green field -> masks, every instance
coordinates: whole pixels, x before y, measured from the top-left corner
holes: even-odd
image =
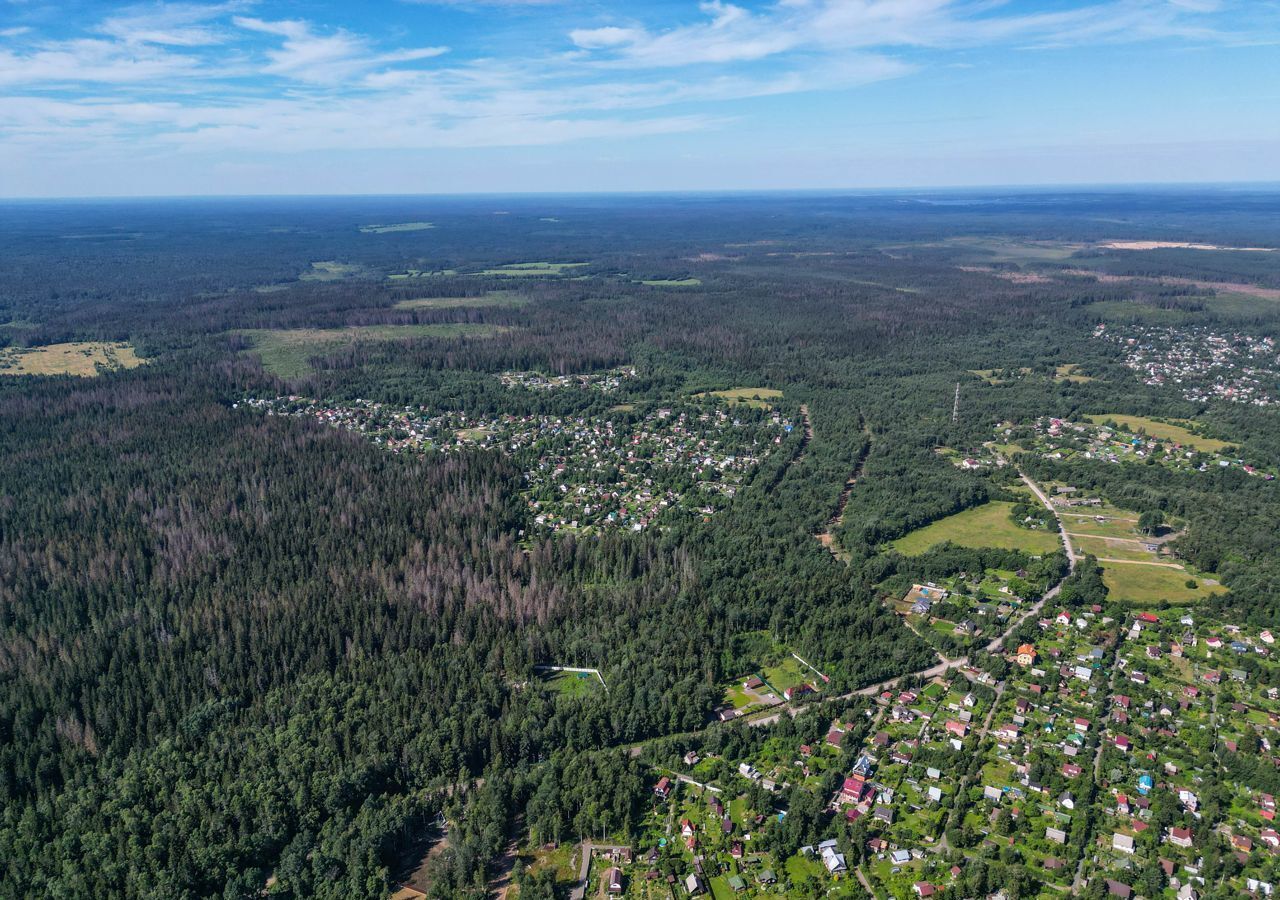
[[[1171,422],[1161,422],[1150,418],[1130,415],[1104,414],[1087,416],[1087,420],[1095,424],[1100,424],[1109,420],[1123,426],[1134,432],[1143,431],[1151,437],[1174,441],[1188,447],[1207,452],[1219,452],[1231,445],[1227,442],[1197,435],[1183,426],[1195,424],[1185,420],[1175,420]]]
[[[1022,550],[1032,554],[1048,554],[1061,547],[1057,532],[1033,531],[1019,527],[1010,518],[1013,502],[993,501],[934,522],[893,542],[892,547],[907,556],[920,554],[937,544],[949,541],[960,546],[973,548],[992,547]]]
[[[264,368],[275,375],[286,378],[302,377],[311,371],[310,357],[353,343],[411,339],[433,337],[487,337],[504,330],[499,327],[477,324],[451,323],[449,324],[354,326],[344,328],[322,329],[245,330],[238,333],[252,341],[253,351],[261,358]]]
[[[434,224],[427,222],[408,222],[394,224],[361,226],[359,229],[361,233],[370,234],[381,234],[419,231],[436,228]]]
[[[424,270],[414,269],[410,269],[404,272],[391,274],[386,277],[390,280],[406,280],[420,278],[427,278],[439,276],[448,276],[457,274],[456,270],[452,269]]]
[[[475,274],[491,276],[522,277],[547,276],[557,276],[565,274],[566,270],[587,266],[585,262],[569,263],[539,262],[528,262],[505,265],[483,270]]]
[[[1112,599],[1143,604],[1165,601],[1173,603],[1189,603],[1226,590],[1221,585],[1205,585],[1203,579],[1195,578],[1200,585],[1198,589],[1187,588],[1184,583],[1194,576],[1185,569],[1136,564],[1103,564],[1104,578]]]
[[[687,277],[680,279],[654,279],[642,280],[638,283],[649,286],[668,287],[679,287],[700,286],[702,283],[700,279],[695,277]]]
[[[127,342],[71,342],[29,347],[13,347],[0,349],[0,375],[68,375],[91,377],[112,370],[133,368],[141,365],[146,361],[137,355],[133,347]]]
[[[422,309],[440,309],[494,307],[514,308],[527,304],[529,299],[513,292],[505,291],[492,291],[481,295],[468,297],[426,297],[401,300],[394,304],[394,308],[407,310]]]
[[[783,396],[783,391],[774,389],[757,387],[743,387],[725,390],[713,391],[695,394],[694,398],[702,398],[712,396],[727,400],[731,405],[741,403],[754,408],[770,408],[771,404],[767,401],[779,399]]]

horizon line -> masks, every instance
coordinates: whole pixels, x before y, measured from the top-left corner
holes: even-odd
[[[185,200],[313,199],[385,199],[434,198],[439,199],[506,198],[669,197],[840,195],[878,195],[937,193],[974,193],[1004,191],[1027,193],[1062,191],[1079,193],[1133,190],[1235,190],[1280,191],[1280,179],[1275,180],[1209,181],[1105,182],[1036,183],[860,187],[655,189],[431,192],[379,193],[375,192],[325,193],[319,192],[255,193],[37,195],[0,195],[1,203],[140,201]]]

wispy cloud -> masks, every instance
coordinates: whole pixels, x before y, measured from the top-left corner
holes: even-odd
[[[707,0],[673,21],[630,5],[615,14],[557,6],[537,39],[495,53],[486,38],[503,20],[493,6],[541,7],[555,0],[407,0],[489,10],[465,18],[479,23],[473,33],[436,35],[409,28],[378,34],[273,13],[269,0],[232,0],[214,3],[177,2],[118,7],[99,20],[67,25],[59,32],[35,23],[0,30],[0,142],[40,155],[142,154],[253,152],[519,146],[683,133],[720,128],[742,114],[725,104],[754,98],[837,90],[908,76],[922,68],[920,48],[1046,47],[1142,40],[1223,41],[1239,37],[1219,27],[1214,0],[1097,0],[1036,13],[1002,0],[784,0],[751,8],[725,0]],[[943,59],[938,67],[974,64]]]

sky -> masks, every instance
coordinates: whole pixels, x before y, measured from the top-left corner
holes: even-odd
[[[627,0],[244,0],[143,3],[0,0],[0,197],[844,189],[950,186],[1232,182],[1280,182],[1280,0]]]

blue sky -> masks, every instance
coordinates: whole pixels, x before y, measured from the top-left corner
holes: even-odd
[[[241,0],[142,4],[0,0],[0,196],[694,190],[1233,181],[1280,181],[1280,0],[832,0],[596,2],[589,0]]]

